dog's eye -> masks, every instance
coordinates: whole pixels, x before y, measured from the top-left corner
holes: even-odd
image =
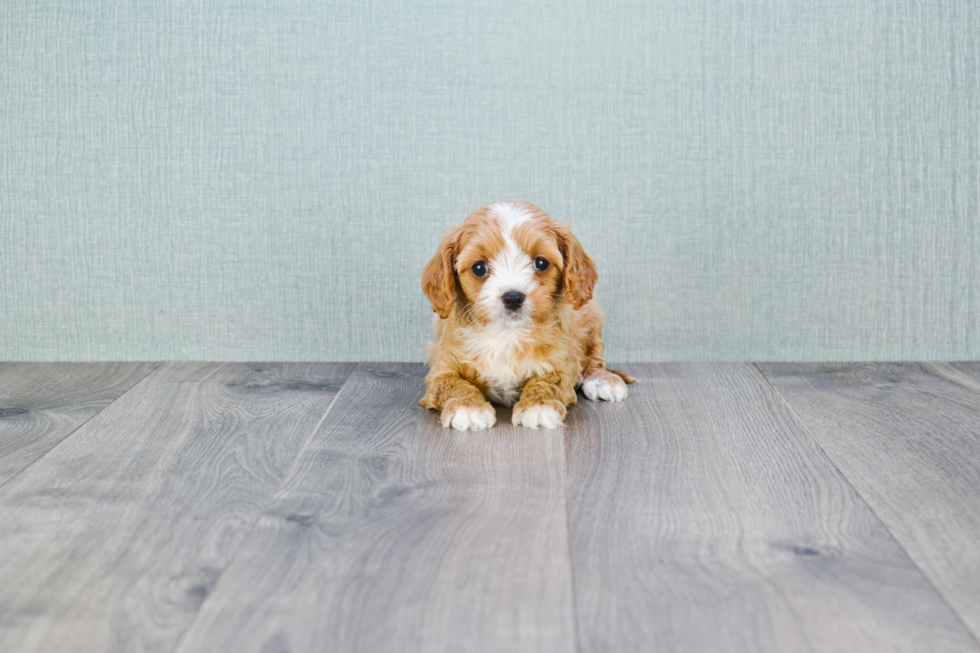
[[[483,261],[480,261],[473,264],[471,270],[475,277],[482,277],[486,275],[488,271],[487,263]]]
[[[536,270],[542,272],[548,269],[550,265],[549,261],[541,257],[537,257],[534,262],[534,266]]]

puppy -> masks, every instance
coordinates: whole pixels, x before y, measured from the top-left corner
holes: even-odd
[[[498,202],[473,211],[462,224],[450,230],[422,274],[422,288],[436,313],[433,323],[436,341],[427,345],[426,396],[418,403],[425,408],[441,410],[441,425],[461,430],[482,430],[494,425],[497,417],[489,401],[512,407],[512,423],[531,428],[557,428],[564,420],[568,406],[576,403],[576,388],[581,386],[586,398],[619,401],[626,398],[630,375],[605,368],[601,333],[605,315],[591,297],[598,276],[594,263],[565,224],[551,219],[544,211],[527,202]]]

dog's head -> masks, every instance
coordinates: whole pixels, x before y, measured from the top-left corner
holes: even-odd
[[[422,287],[435,312],[443,318],[448,317],[454,303],[459,302],[466,314],[479,323],[521,326],[546,319],[566,299],[576,310],[590,301],[597,276],[594,263],[565,224],[552,219],[538,207],[525,202],[497,202],[476,210],[460,225],[449,231],[423,272]]]

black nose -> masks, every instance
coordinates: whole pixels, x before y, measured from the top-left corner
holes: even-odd
[[[502,298],[503,303],[508,310],[517,310],[521,308],[525,298],[525,294],[518,291],[510,291],[503,293]]]

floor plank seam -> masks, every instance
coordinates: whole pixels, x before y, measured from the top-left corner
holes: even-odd
[[[170,653],[176,653],[181,648],[188,633],[190,633],[210,598],[215,595],[225,574],[231,567],[251,537],[257,525],[266,512],[273,501],[292,474],[306,449],[334,407],[352,377],[361,364],[356,362],[338,391],[298,452],[279,484],[271,494],[268,499],[250,526],[245,536],[225,565],[204,601],[199,605],[194,615],[177,639]]]
[[[561,442],[561,471],[564,512],[566,519],[565,526],[568,557],[568,567],[571,610],[573,633],[574,649],[575,653],[581,653],[581,646],[578,628],[578,609],[576,597],[575,573],[573,561],[573,550],[571,538],[571,523],[568,496],[567,473],[567,452],[566,441],[567,435],[564,431],[567,427],[563,427]]]
[[[786,399],[772,383],[756,362],[752,364],[785,405],[793,417],[800,425],[820,451],[840,475],[843,480],[861,500],[904,554],[909,561],[920,573],[948,607],[954,616],[964,629],[975,641],[980,647],[980,638],[966,622],[963,617],[946,595],[927,572],[918,564],[901,541],[865,497],[861,494],[848,477],[824,448]]]
[[[0,483],[0,489],[18,477],[60,446],[90,422],[138,386],[143,383],[163,366],[165,362],[161,361],[153,367],[141,378],[128,389],[89,417],[46,450],[28,464],[8,478]]]

